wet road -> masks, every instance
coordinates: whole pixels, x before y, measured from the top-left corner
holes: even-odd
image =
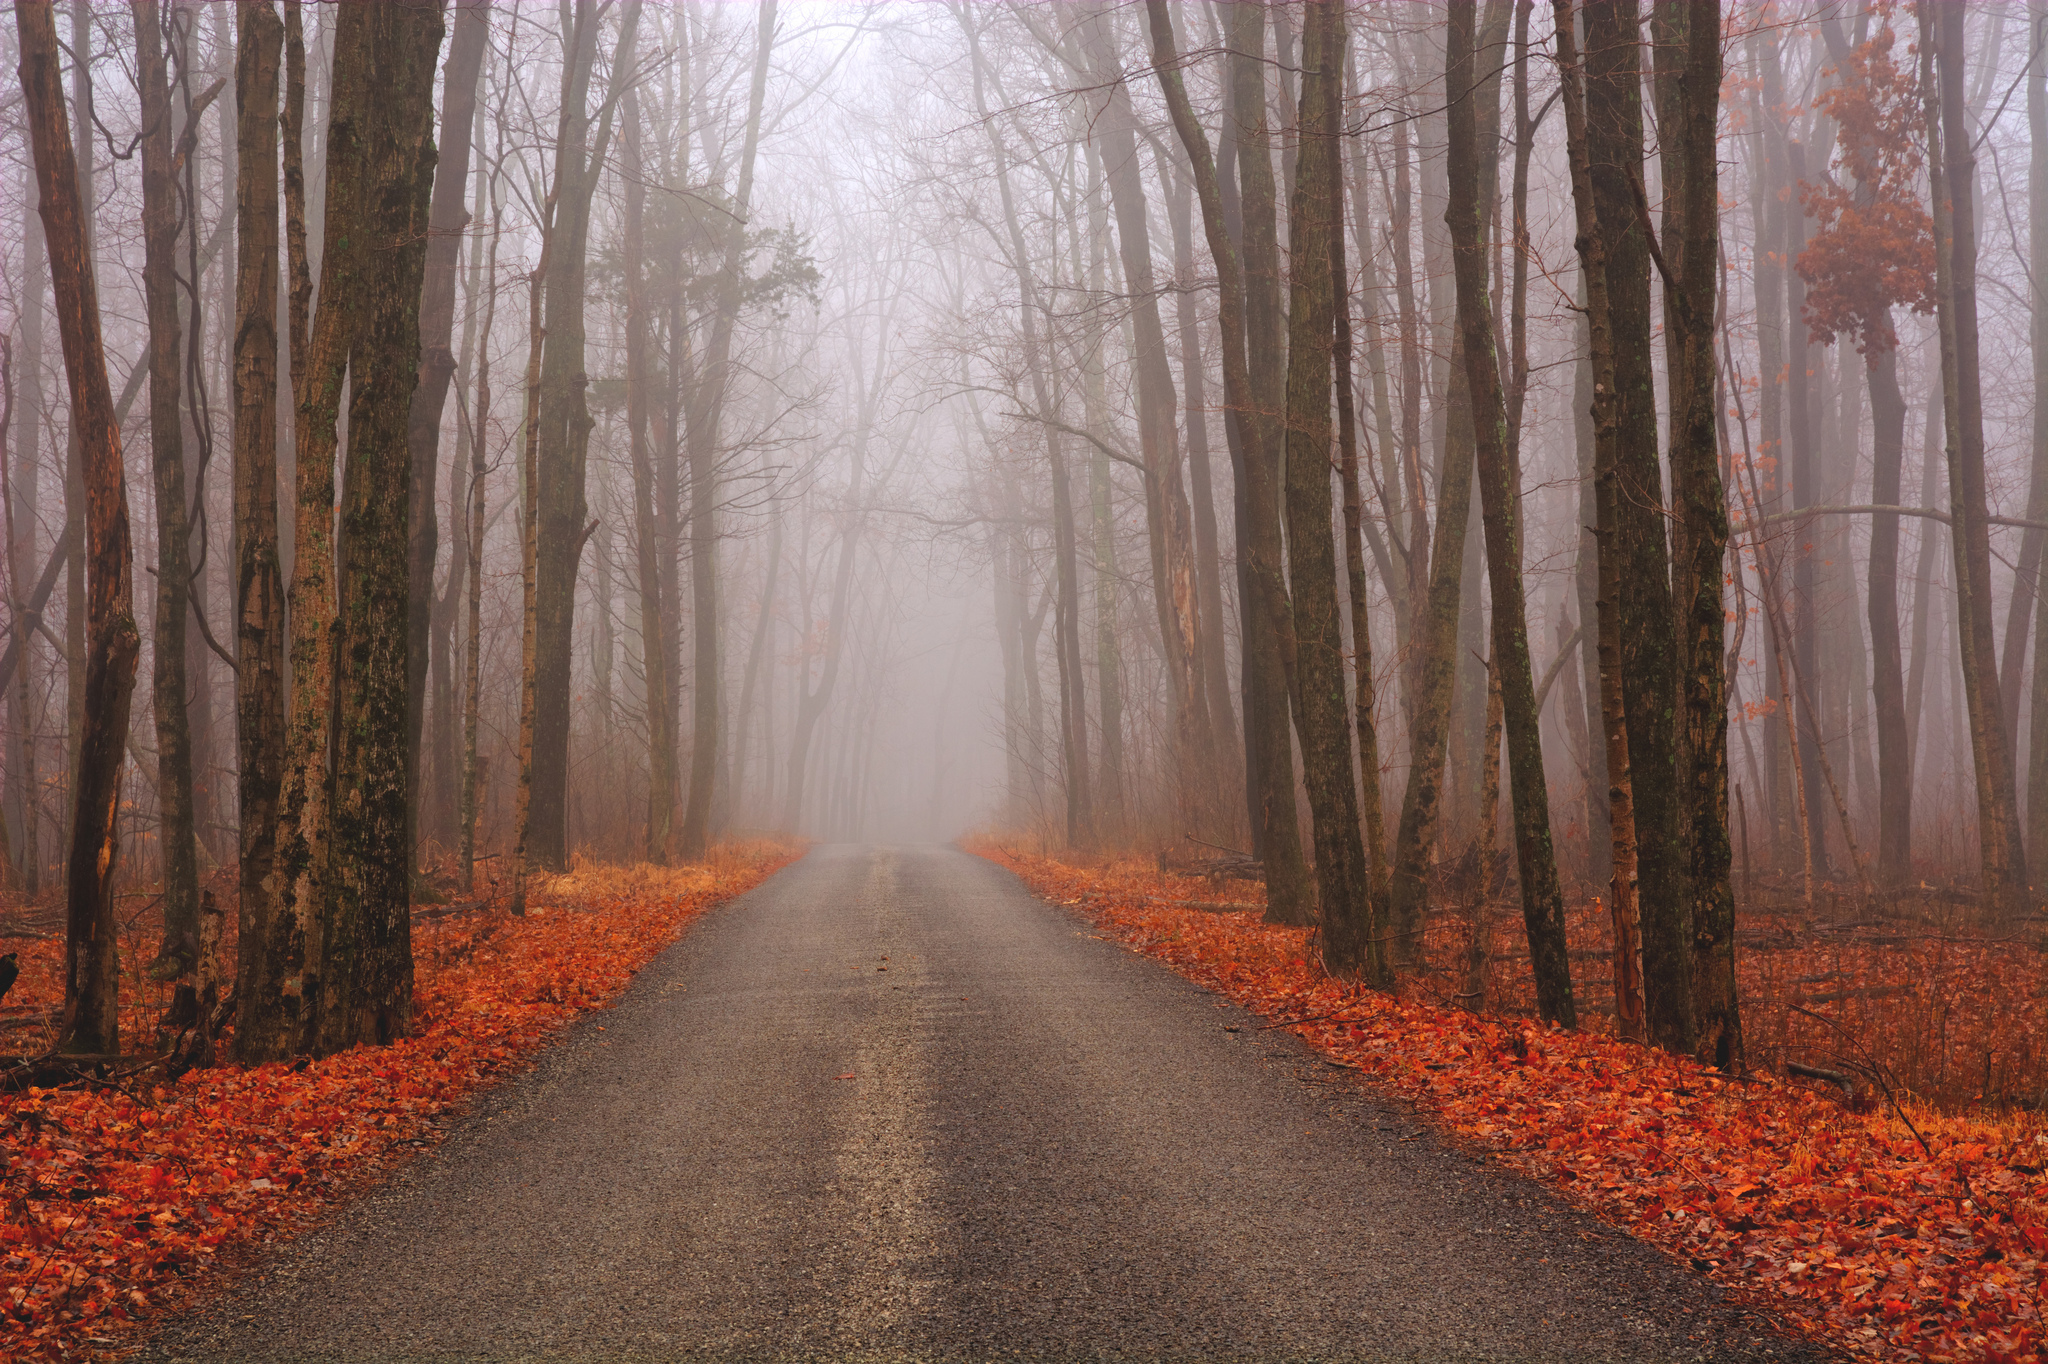
[[[955,850],[826,846],[697,925],[640,976],[616,1008],[579,1022],[529,1075],[484,1097],[443,1148],[321,1230],[280,1251],[233,1294],[164,1332],[144,1356],[156,1360],[458,1361],[833,1360],[1657,1361],[1819,1359],[1723,1306],[1716,1288],[1519,1179],[1437,1141],[1406,1110],[1157,965],[1093,937],[1083,921],[1033,898],[1009,873]]]

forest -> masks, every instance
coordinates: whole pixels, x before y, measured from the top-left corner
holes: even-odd
[[[2048,62],[2048,0],[1151,0],[910,4],[220,0],[13,2],[0,93],[0,972],[0,1331],[55,1358],[175,1309],[219,1248],[332,1206],[598,1006],[634,999],[697,914],[855,855],[906,912],[957,893],[911,849],[950,843],[1374,1084],[1567,1199],[1783,1313],[1780,1328],[1873,1359],[2038,1359],[2048,1228],[2048,410]],[[85,1183],[103,1261],[58,1245],[63,1126],[113,1173]]]

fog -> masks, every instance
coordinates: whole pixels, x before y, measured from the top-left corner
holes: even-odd
[[[467,3],[447,7],[442,60],[483,26],[471,126],[450,128],[449,67],[432,72],[435,142],[466,141],[464,178],[433,183],[420,373],[443,362],[445,401],[412,436],[413,480],[376,491],[412,517],[407,770],[417,862],[672,858],[753,833],[910,843],[997,829],[1059,847],[1269,858],[1278,823],[1324,876],[1345,819],[1378,888],[1419,867],[1425,900],[1472,857],[1535,875],[1513,835],[1519,687],[1532,689],[1556,872],[1571,897],[1609,893],[1614,815],[1601,713],[1594,353],[1552,7],[1478,6],[1476,75],[1445,74],[1454,11],[1441,5],[1347,6],[1332,69],[1304,62],[1321,6],[1260,8],[1263,131],[1229,90],[1235,5],[1168,5],[1183,83],[1243,269],[1251,404],[1233,403],[1224,283],[1191,144],[1171,117],[1145,5]],[[1723,19],[1715,148],[1719,266],[1695,330],[1710,369],[1712,497],[1727,516],[1721,639],[1687,646],[1684,551],[1714,518],[1680,496],[1673,299],[1641,241],[1677,243],[1683,174],[1674,120],[1703,106],[1675,86],[1685,47],[1632,4],[1584,7],[1593,138],[1638,123],[1640,215],[1607,190],[1602,237],[1647,280],[1646,309],[1618,284],[1615,370],[1650,385],[1620,407],[1617,646],[1649,859],[1659,818],[1691,848],[1726,834],[1719,878],[1741,899],[1883,883],[2026,887],[1979,835],[2048,861],[2048,695],[2032,663],[2048,486],[2032,206],[2048,189],[2048,111],[2034,10],[1971,3],[1937,74],[1910,7],[1804,3],[1682,8]],[[236,668],[249,645],[236,480],[253,407],[238,279],[237,57],[249,24],[225,4],[155,4],[168,54],[180,384],[153,418],[138,27],[129,8],[59,6],[56,29],[132,529],[141,649],[116,821],[123,883],[164,879],[166,832],[189,820],[201,869],[233,863],[246,836]],[[9,870],[30,893],[64,879],[86,688],[86,493],[43,223],[24,87],[0,95],[0,332],[7,339],[5,811]],[[1517,496],[1524,657],[1502,655],[1480,488],[1461,531],[1441,514],[1491,419],[1470,390],[1451,234],[1453,109],[1480,101],[1479,246]],[[1352,409],[1304,419],[1295,311],[1320,305],[1295,256],[1335,207]],[[327,309],[326,231],[340,11],[304,7],[308,317]],[[306,398],[293,392],[289,265],[274,262],[278,572],[295,582]],[[164,420],[180,433],[191,598],[180,671],[158,667]],[[1926,80],[1950,97],[1946,175],[1972,184],[1968,273],[1935,247]],[[1251,482],[1263,457],[1288,623],[1259,625]],[[166,812],[161,684],[184,687],[190,813]],[[1672,738],[1682,667],[1714,674],[1726,740]],[[1252,157],[1263,135],[1279,274],[1261,273]],[[1317,439],[1330,450],[1320,529],[1294,466]],[[351,468],[381,467],[342,430],[334,488],[347,541]],[[1269,789],[1259,708],[1295,746]],[[1338,426],[1353,432],[1361,519],[1349,525]],[[1319,81],[1341,99],[1335,138],[1303,119]],[[1943,385],[1943,324],[1981,353]],[[1316,773],[1376,747],[1377,768],[1322,789]],[[1290,691],[1255,681],[1261,661],[1284,635]],[[464,561],[482,468],[480,582]],[[1722,786],[1679,797],[1725,742]],[[1437,731],[1432,782],[1415,778],[1418,730]],[[1488,661],[1498,661],[1506,720],[1489,728]],[[454,297],[435,335],[434,271]]]

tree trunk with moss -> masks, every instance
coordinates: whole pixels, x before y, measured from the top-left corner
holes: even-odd
[[[248,4],[237,9],[240,38],[237,69],[237,248],[234,463],[239,841],[239,883],[237,988],[239,1000],[276,999],[276,982],[267,978],[267,945],[274,941],[281,898],[275,875],[279,792],[285,753],[285,596],[278,551],[278,366],[279,210],[278,125],[280,62],[285,30],[269,4]],[[261,1039],[269,1015],[249,1006],[237,1030]]]
[[[1677,619],[1673,609],[1663,479],[1660,469],[1650,301],[1651,254],[1645,200],[1640,14],[1637,0],[1589,0],[1584,9],[1586,40],[1586,120],[1592,189],[1607,242],[1606,272],[1617,422],[1614,461],[1623,698],[1628,729],[1638,853],[1639,900],[1648,1037],[1668,1050],[1690,1051],[1693,1040],[1691,907],[1678,776]]]
[[[373,267],[358,274],[345,475],[336,597],[334,727],[329,888],[321,923],[316,1051],[326,1055],[359,1043],[383,1044],[405,1035],[410,1027],[412,984],[408,807],[413,759],[407,731],[411,597],[409,557],[410,411],[419,376],[421,299],[435,151],[431,138],[434,70],[445,27],[437,0],[395,0],[341,10],[336,36],[335,109],[353,97],[361,128],[351,147],[330,143],[329,182],[353,176],[362,209],[350,250]]]

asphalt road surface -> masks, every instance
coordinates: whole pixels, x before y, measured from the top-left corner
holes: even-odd
[[[165,1331],[144,1356],[156,1360],[481,1361],[1570,1361],[1817,1360],[1823,1357],[1729,1308],[1707,1281],[1430,1133],[1403,1107],[1157,965],[1099,939],[1072,913],[1037,901],[1007,872],[955,850],[827,846],[701,922],[642,973],[617,1007],[576,1024],[531,1073],[483,1098],[438,1153],[252,1271],[236,1291]]]

